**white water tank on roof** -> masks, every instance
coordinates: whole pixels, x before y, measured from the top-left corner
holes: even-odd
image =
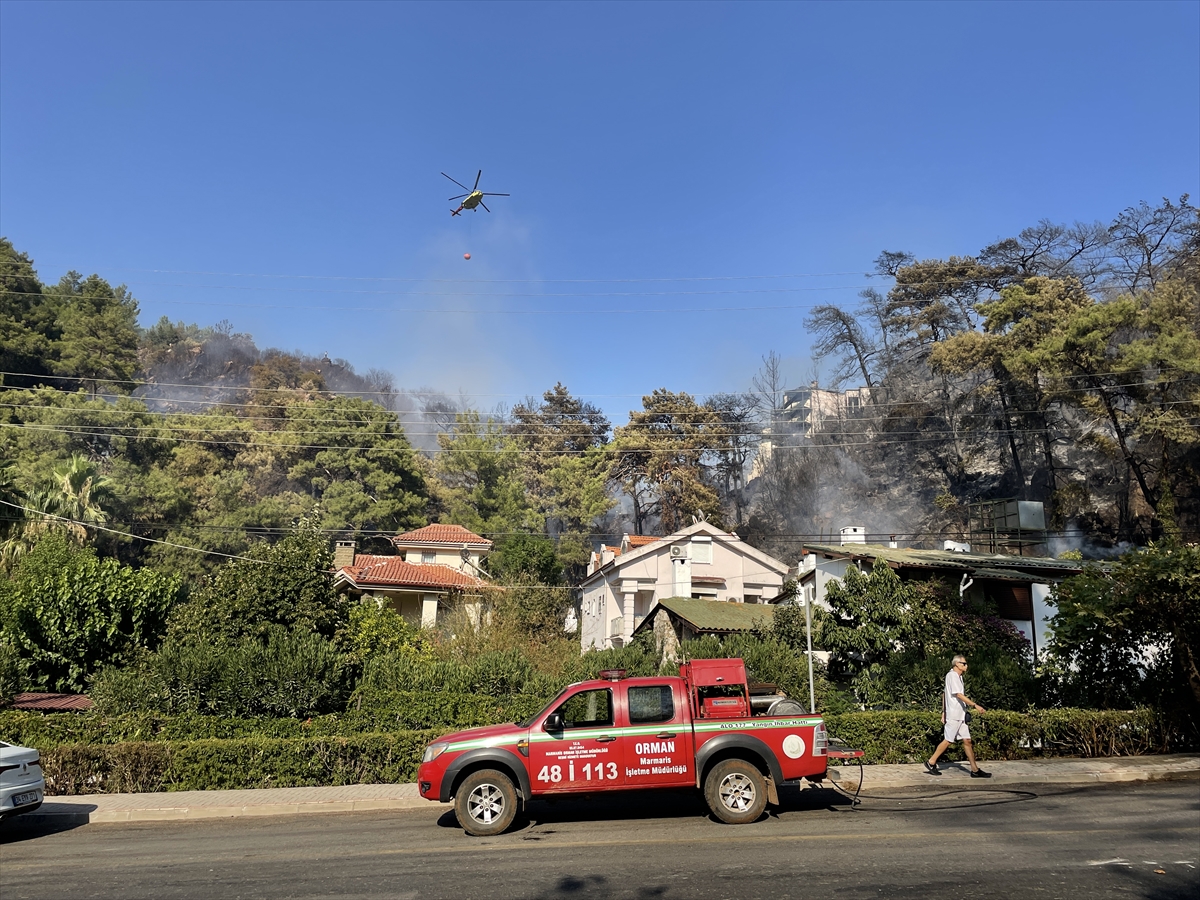
[[[864,526],[847,526],[842,528],[840,532],[841,538],[840,542],[842,545],[854,543],[861,544],[866,544],[866,534]]]

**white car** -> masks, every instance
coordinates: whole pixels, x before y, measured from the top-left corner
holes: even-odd
[[[36,749],[21,747],[0,741],[0,819],[35,810],[41,806],[45,791],[45,784],[39,753]]]

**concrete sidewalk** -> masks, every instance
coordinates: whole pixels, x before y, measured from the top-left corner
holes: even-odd
[[[183,820],[247,816],[308,815],[335,812],[423,809],[431,811],[446,808],[420,798],[415,784],[400,784],[214,791],[194,791],[49,797],[39,810],[9,820],[5,827],[21,822],[90,823]],[[1105,759],[1061,759],[984,762],[982,766],[994,776],[987,780],[970,779],[966,763],[942,763],[943,776],[929,776],[919,764],[863,766],[863,794],[880,789],[953,785],[983,787],[999,784],[1075,784],[1150,780],[1200,774],[1200,754]],[[859,782],[859,767],[830,768],[830,779],[853,793]]]

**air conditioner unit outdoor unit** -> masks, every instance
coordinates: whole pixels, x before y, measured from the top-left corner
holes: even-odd
[[[670,547],[670,558],[687,558],[687,554],[688,548],[685,546],[679,545]]]

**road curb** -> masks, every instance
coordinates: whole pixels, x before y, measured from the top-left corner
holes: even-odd
[[[1200,755],[1181,754],[1168,757],[1128,758],[1118,760],[1062,760],[1052,765],[1042,761],[1033,762],[981,761],[981,767],[993,774],[990,779],[972,779],[965,763],[942,763],[942,776],[928,775],[921,766],[907,765],[862,766],[862,790],[951,785],[960,786],[972,785],[978,787],[990,784],[1090,784],[1147,781],[1200,775]],[[829,780],[841,787],[853,789],[858,787],[860,775],[858,766],[841,766],[829,768]]]
[[[391,785],[353,785],[338,787],[281,788],[64,796],[48,797],[40,809],[8,821],[30,824],[69,826],[90,824],[205,820],[223,818],[319,815],[328,813],[401,811],[419,809],[436,810],[440,806],[420,797],[415,784]],[[984,768],[993,773],[989,780],[971,779],[965,762],[943,763],[943,776],[930,776],[917,764],[887,764],[862,766],[862,792],[904,788],[951,787],[957,788],[1043,784],[1078,785],[1200,777],[1200,753],[1109,759],[1071,759],[982,762]],[[859,789],[860,768],[856,766],[830,767],[827,784],[853,792]]]
[[[419,799],[398,798],[388,800],[320,801],[289,803],[236,804],[226,805],[215,804],[116,809],[90,808],[87,802],[63,802],[48,800],[37,811],[20,816],[19,821],[26,823],[96,824],[105,823],[199,820],[219,818],[284,816],[289,815],[317,815],[326,813],[407,810],[432,807],[431,802]]]

